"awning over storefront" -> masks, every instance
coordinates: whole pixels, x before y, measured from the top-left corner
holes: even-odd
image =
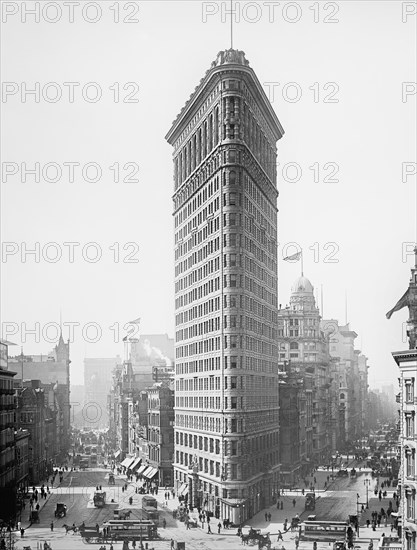
[[[136,458],[130,466],[130,469],[133,470],[138,467],[139,467],[140,464],[142,460],[141,458]]]
[[[130,458],[126,458],[121,462],[121,466],[124,467],[128,468],[130,464],[131,464],[134,459],[133,460],[130,456]]]
[[[229,506],[234,507],[239,507],[244,505],[247,501],[247,499],[236,499],[228,498],[230,499],[225,498],[221,498],[222,502]]]
[[[141,465],[138,470],[137,473],[138,475],[142,475],[144,471],[149,467],[145,464],[146,465]]]
[[[114,455],[115,459],[116,459],[120,456],[121,452],[119,449]]]
[[[151,479],[155,476],[158,471],[157,469],[149,466],[143,473],[142,475],[147,478],[150,479]]]
[[[178,496],[186,496],[184,495],[188,494],[188,485],[187,483],[183,483],[180,487],[178,491]]]

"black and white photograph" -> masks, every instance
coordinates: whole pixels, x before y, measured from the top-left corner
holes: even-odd
[[[417,1],[394,0],[50,0],[0,0],[1,63],[0,462],[0,550],[268,550],[417,550],[417,416],[417,62]]]

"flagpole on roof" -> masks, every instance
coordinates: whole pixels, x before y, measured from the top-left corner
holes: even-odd
[[[300,258],[301,260],[301,276],[303,276],[303,252],[301,248]]]

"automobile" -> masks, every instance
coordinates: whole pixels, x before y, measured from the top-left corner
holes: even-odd
[[[37,510],[33,510],[30,512],[29,521],[32,523],[38,523],[40,522],[39,513]]]
[[[66,516],[67,507],[65,504],[61,503],[57,503],[54,515],[55,515],[56,518],[62,518]]]
[[[333,544],[333,550],[346,550],[346,545],[345,541],[335,541]]]
[[[305,499],[305,510],[314,510],[315,508],[315,493],[311,492],[310,492],[306,494]]]
[[[349,476],[349,473],[347,469],[340,469],[337,474],[340,477]]]

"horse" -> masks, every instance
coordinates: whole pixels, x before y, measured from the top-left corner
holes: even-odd
[[[249,534],[245,535],[241,534],[241,544],[243,545],[247,545],[249,544],[249,540],[251,540],[251,538]]]
[[[67,532],[73,531],[73,534],[77,533],[78,529],[76,526],[70,526],[66,524],[65,524],[61,527],[65,528],[66,532],[67,535],[69,533]]]

